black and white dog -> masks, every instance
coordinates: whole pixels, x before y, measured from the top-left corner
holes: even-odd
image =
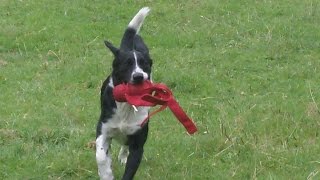
[[[119,50],[109,42],[105,41],[105,45],[111,50],[115,58],[112,65],[113,69],[111,74],[104,82],[101,89],[101,113],[96,132],[96,157],[100,179],[107,180],[114,179],[111,167],[110,145],[113,138],[122,144],[118,157],[118,160],[123,164],[125,164],[125,171],[122,179],[126,180],[133,179],[141,161],[144,149],[143,148],[147,139],[148,131],[148,122],[142,127],[140,127],[141,122],[148,116],[149,111],[149,107],[136,107],[124,102],[118,102],[113,99],[113,87],[122,83],[129,83],[136,84],[151,79],[151,71],[152,61],[149,55],[149,51],[142,39],[138,34],[140,28],[145,18],[148,14],[150,9],[148,7],[144,7],[133,17],[124,33]]]

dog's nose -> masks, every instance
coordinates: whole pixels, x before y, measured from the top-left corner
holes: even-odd
[[[137,83],[142,82],[144,78],[142,73],[134,73],[133,75],[133,79],[134,83]]]

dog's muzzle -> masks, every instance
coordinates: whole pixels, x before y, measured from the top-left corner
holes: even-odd
[[[134,73],[132,77],[133,83],[135,84],[142,83],[144,79],[144,77],[143,73],[142,73],[136,72],[138,73]]]

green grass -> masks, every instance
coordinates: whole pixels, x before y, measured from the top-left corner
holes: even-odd
[[[99,91],[102,81],[110,71],[112,55],[104,46],[103,41],[107,39],[118,45],[124,29],[134,14],[143,6],[150,6],[152,10],[150,15],[146,20],[141,33],[149,47],[154,61],[153,79],[157,82],[163,82],[170,86],[181,105],[196,122],[200,132],[193,136],[188,136],[183,128],[169,111],[162,112],[151,119],[149,138],[146,145],[143,161],[136,175],[136,179],[270,179],[320,179],[320,91],[320,2],[316,0],[220,1],[216,0],[162,1],[95,1],[2,0],[0,6],[0,179],[98,179],[94,150],[87,145],[95,139],[95,127],[99,114]],[[115,178],[119,179],[125,169],[115,160],[120,147],[114,143],[113,152]]]

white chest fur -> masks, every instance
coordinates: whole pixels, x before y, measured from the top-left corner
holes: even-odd
[[[133,134],[140,129],[141,129],[141,124],[145,119],[148,115],[149,109],[151,108],[147,107],[136,107],[136,109],[131,105],[127,104],[129,103],[124,103],[116,102],[117,106],[117,110],[116,108],[114,114],[111,119],[108,119],[107,122],[102,125],[103,132],[105,132],[107,137],[111,137],[116,139],[122,142],[127,135],[131,135]]]

